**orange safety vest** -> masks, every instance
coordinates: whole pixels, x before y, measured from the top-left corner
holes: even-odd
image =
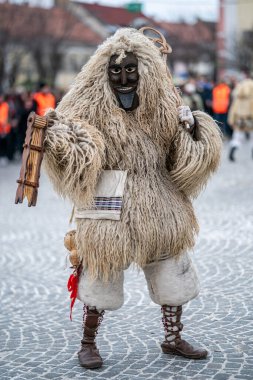
[[[213,108],[213,112],[219,114],[225,114],[229,111],[228,110],[230,99],[230,94],[231,90],[230,90],[229,86],[224,83],[221,83],[213,88],[213,93],[212,91],[213,98],[213,102],[212,106]]]
[[[34,99],[37,103],[37,114],[41,116],[44,116],[45,113],[48,108],[55,108],[55,97],[50,93],[45,94],[40,92],[34,94]]]
[[[0,135],[5,135],[9,133],[10,133],[11,127],[10,123],[8,122],[9,120],[9,106],[7,102],[4,102],[0,104]]]

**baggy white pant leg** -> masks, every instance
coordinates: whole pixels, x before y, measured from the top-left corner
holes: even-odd
[[[86,305],[90,307],[96,307],[97,310],[114,310],[118,309],[123,305],[124,301],[123,283],[124,281],[124,272],[122,271],[120,272],[116,280],[105,283],[98,279],[93,281],[88,274],[87,270],[83,270],[80,276],[78,287],[78,293],[77,298]]]
[[[194,298],[199,294],[200,286],[196,270],[188,253],[184,253],[178,257],[174,257],[149,264],[143,268],[149,291],[150,296],[153,302],[159,305],[179,306],[184,304]]]
[[[251,130],[250,135],[250,146],[252,150],[253,148],[253,133]]]
[[[231,141],[230,142],[230,146],[232,147],[239,148],[241,145],[245,137],[245,132],[236,130],[234,130]]]

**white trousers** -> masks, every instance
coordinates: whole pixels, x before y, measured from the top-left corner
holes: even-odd
[[[232,138],[230,144],[231,147],[234,147],[239,148],[245,139],[245,133],[244,131],[234,130]],[[250,138],[250,144],[253,149],[253,132],[249,132]]]
[[[144,267],[143,269],[147,283],[150,296],[153,302],[159,305],[179,306],[184,304],[196,297],[199,293],[199,282],[195,268],[188,253],[186,253],[176,258],[171,258],[152,263]],[[86,269],[81,274],[78,287],[78,299],[88,306],[97,308],[97,310],[115,310],[120,308],[124,302],[124,293],[123,289],[124,275],[124,271],[120,272],[116,280],[106,283],[99,280],[91,280]]]

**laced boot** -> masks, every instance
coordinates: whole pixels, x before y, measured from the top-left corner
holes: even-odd
[[[84,306],[83,329],[83,338],[81,341],[81,348],[78,354],[79,361],[81,366],[89,369],[100,368],[103,363],[102,359],[96,346],[95,339],[97,334],[98,328],[102,322],[104,311],[98,312],[96,308],[91,308],[85,305]]]
[[[183,329],[183,325],[181,322],[182,306],[176,306],[176,307],[164,305],[162,307],[164,330],[165,328],[165,339],[161,346],[163,353],[182,356],[191,359],[203,359],[207,357],[208,353],[205,349],[199,348],[194,347],[186,341],[181,338],[180,333]]]

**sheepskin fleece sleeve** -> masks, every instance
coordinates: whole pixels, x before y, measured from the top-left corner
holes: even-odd
[[[54,124],[46,130],[45,146],[44,167],[51,180],[56,191],[63,197],[67,197],[77,206],[82,206],[89,205],[92,201],[97,180],[102,166],[104,154],[104,144],[102,136],[96,128],[84,122],[65,120],[54,112],[52,112],[46,115],[54,119]]]
[[[217,125],[211,117],[203,112],[199,111],[195,111],[193,114],[198,123],[197,140],[194,140],[191,135],[180,126],[171,146],[168,158],[168,165],[172,179],[179,189],[184,192],[187,196],[193,198],[197,196],[201,190],[206,184],[209,177],[218,167],[220,160],[222,145],[222,141],[221,134]]]
[[[238,107],[236,107],[236,102],[235,100],[233,101],[228,113],[228,120],[227,120],[229,125],[233,128],[234,128],[235,123],[236,119],[236,111],[238,111]]]

